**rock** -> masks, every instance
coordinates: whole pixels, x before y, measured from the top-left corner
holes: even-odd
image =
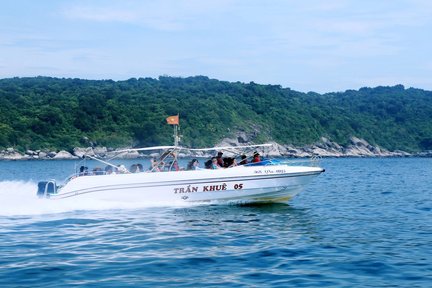
[[[377,156],[369,150],[367,146],[370,144],[365,145],[365,143],[363,142],[357,142],[357,145],[351,145],[346,148],[344,152],[345,156],[354,157]]]
[[[368,148],[372,153],[376,155],[380,155],[380,157],[383,153],[383,151],[379,148],[381,147],[375,146],[370,146],[372,147],[368,147]]]
[[[245,145],[245,143],[241,144],[238,141],[238,139],[223,138],[219,143],[214,146],[219,147],[228,147],[232,146],[232,147]]]
[[[299,152],[293,157],[303,158],[307,157],[311,157],[314,155],[310,152],[308,152],[301,149],[299,149]]]
[[[312,154],[316,156],[327,157],[338,157],[338,153],[335,152],[331,150],[327,150],[319,147],[316,147],[312,149]]]
[[[366,147],[371,145],[366,141],[367,140],[357,138],[357,137],[352,136],[350,139],[350,140],[352,144],[353,145],[359,147]]]
[[[250,132],[248,133],[244,131],[237,131],[232,138],[225,138],[215,145],[216,147],[235,146],[242,146],[249,145],[253,144],[253,139],[255,139],[257,134],[258,134],[259,130],[256,126],[251,128],[255,131],[254,132]]]
[[[430,155],[429,151],[424,151],[422,152],[420,152],[413,155],[416,157],[429,157]]]
[[[314,149],[313,148],[312,146],[307,145],[307,146],[300,148],[300,150],[306,153],[313,154]]]
[[[289,157],[310,157],[314,156],[329,157],[408,157],[413,155],[404,151],[389,151],[380,147],[369,144],[366,140],[353,136],[347,146],[342,146],[326,137],[321,137],[318,142],[301,147],[297,147],[292,145],[281,145],[275,142],[268,142],[273,145],[270,147],[261,147],[256,149],[263,157],[278,157],[282,156]],[[47,152],[39,150],[34,151],[29,149],[23,156],[12,147],[10,147],[0,152],[0,159],[11,160],[34,159],[73,159],[80,158],[84,155],[96,156],[101,158],[106,157],[110,158],[113,157],[128,159],[132,159],[146,157],[160,157],[159,153],[154,151],[146,155],[141,154],[137,151],[132,151],[119,155],[118,151],[123,150],[128,148],[115,149],[104,147],[86,147],[88,148],[75,147],[72,154],[66,151],[54,152]],[[248,134],[244,131],[240,131],[235,134],[233,138],[225,138],[214,147],[235,147],[249,145],[253,145],[252,139],[257,135]],[[178,157],[211,158],[217,151],[192,151],[182,150]],[[414,155],[421,157],[432,157],[432,151],[427,151]],[[234,154],[224,150],[224,157],[234,156]]]
[[[160,154],[156,152],[155,153],[151,153],[148,155],[152,158],[156,158],[160,157]]]
[[[338,144],[336,142],[332,142],[332,141],[325,137],[320,137],[322,138],[320,140],[322,144],[324,149],[332,149],[339,152],[342,150],[342,147]]]
[[[96,147],[94,148],[93,149],[93,153],[97,155],[99,157],[103,157],[101,158],[105,157],[108,151],[109,150],[105,147]]]
[[[141,155],[138,151],[134,151],[120,152],[119,151],[125,150],[128,148],[123,148],[113,151],[107,151],[105,155],[105,156],[109,158],[126,159],[133,159],[140,158],[141,156]]]
[[[68,152],[64,150],[62,150],[58,152],[53,158],[54,159],[76,159],[80,157],[75,156]]]
[[[432,151],[422,151],[424,152],[420,152],[415,155],[415,156],[422,157],[432,157]]]
[[[399,150],[395,150],[394,152],[393,150],[393,156],[402,157],[407,157],[411,156],[411,154],[407,152]]]
[[[134,148],[127,147],[123,147],[122,148],[112,149],[110,148],[106,148],[105,157],[108,158],[130,159],[136,158],[140,158],[144,157],[144,154],[139,153],[139,151],[129,150]]]
[[[245,132],[241,131],[242,132],[238,132],[237,137],[237,142],[240,144],[244,144],[249,142],[250,141],[248,136]]]
[[[92,148],[92,147],[83,148],[77,147],[76,146],[73,150],[73,155],[78,156],[76,157],[82,158],[84,155],[95,156],[95,154]]]
[[[51,151],[47,153],[47,157],[52,158],[54,158],[55,157],[57,153],[53,151]]]
[[[46,159],[47,157],[47,153],[41,151],[41,153],[40,151],[38,155],[39,159]]]
[[[0,154],[0,159],[3,160],[25,160],[31,158],[27,155],[23,155],[15,151],[11,152],[7,150],[6,151],[8,152]]]
[[[127,153],[123,153],[123,154],[119,156],[119,158],[126,159],[132,159],[139,158],[140,156],[139,152],[137,151],[128,151]]]
[[[265,147],[261,150],[263,150],[262,155],[266,157],[279,157],[283,155],[286,155],[288,152],[287,148],[275,142],[270,142],[268,143],[273,145],[270,147]]]

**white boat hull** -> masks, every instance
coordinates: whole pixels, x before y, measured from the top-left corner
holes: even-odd
[[[57,200],[75,198],[94,200],[134,203],[139,204],[157,203],[170,205],[188,202],[197,203],[251,203],[286,202],[297,194],[318,175],[324,171],[321,167],[314,167],[279,165],[269,166],[242,166],[226,169],[168,172],[125,174],[90,176],[81,176],[70,180],[54,194],[50,194],[50,199]]]

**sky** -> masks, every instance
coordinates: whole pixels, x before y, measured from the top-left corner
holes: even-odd
[[[130,78],[169,76],[182,77],[201,75],[224,81],[279,85],[299,91],[324,93],[371,87],[401,84],[432,91],[432,0],[306,0],[302,1],[286,0],[259,1],[255,0],[78,0],[1,0],[0,13],[0,78],[43,76],[71,78],[126,80]]]

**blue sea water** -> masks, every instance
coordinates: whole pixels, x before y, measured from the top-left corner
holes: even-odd
[[[55,204],[35,198],[36,182],[41,179],[63,179],[74,170],[75,161],[46,161],[0,162],[0,268],[0,287],[261,287],[432,287],[432,159],[420,158],[324,159],[321,164],[326,170],[304,191],[288,204],[249,206],[216,206],[210,205],[175,207],[147,207],[101,206],[96,203]]]

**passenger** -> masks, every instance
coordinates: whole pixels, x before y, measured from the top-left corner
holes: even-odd
[[[166,171],[165,170],[165,169],[167,166],[164,161],[161,161],[157,163],[157,166],[160,172]]]
[[[129,173],[129,172],[124,165],[118,165],[117,168],[117,170],[119,174],[124,174]]]
[[[178,164],[177,160],[175,160],[171,162],[169,169],[171,171],[180,171],[180,168]]]
[[[129,170],[132,173],[136,173],[143,172],[143,166],[140,164],[132,164]]]
[[[84,176],[89,175],[88,168],[89,167],[82,166],[80,167],[80,171],[79,175],[82,176]]]
[[[158,162],[155,158],[152,158],[150,161],[151,165],[150,167],[150,171],[155,172],[161,172],[161,170],[159,166],[160,165],[162,165],[163,168],[163,162],[159,163]]]
[[[247,156],[246,155],[242,155],[241,158],[242,159],[240,163],[238,164],[240,165],[244,165],[248,163]]]
[[[223,152],[218,152],[216,159],[217,157],[217,163],[220,167],[224,167],[224,162],[222,158]]]
[[[259,153],[255,151],[253,155],[252,163],[256,163],[261,161],[260,155]]]
[[[108,164],[105,168],[105,173],[106,175],[113,174],[113,167],[109,165]]]
[[[232,160],[231,164],[227,167],[230,168],[234,167],[238,165],[236,159],[234,158],[232,158]]]
[[[213,157],[212,160],[211,169],[221,169],[222,167],[218,164],[218,160],[217,157]]]
[[[199,167],[199,163],[197,159],[193,159],[188,163],[187,168],[187,170],[201,170],[203,169]]]
[[[137,173],[137,168],[138,170],[137,164],[133,164],[133,166],[132,164],[129,170],[131,173]]]
[[[186,170],[190,171],[188,170],[195,170],[194,168],[194,164],[197,160],[198,159],[193,159],[189,162],[188,163],[186,169]]]
[[[103,172],[102,168],[98,167],[95,167],[93,170],[93,175],[104,175],[104,170]]]
[[[231,157],[225,157],[227,158],[223,158],[224,165],[222,166],[225,168],[233,167],[232,166],[235,159]]]
[[[212,169],[211,165],[212,167],[212,159],[207,160],[204,164],[205,166],[205,169]]]

